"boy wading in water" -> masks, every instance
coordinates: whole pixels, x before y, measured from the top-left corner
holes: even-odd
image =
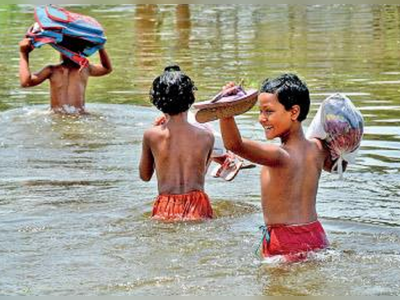
[[[100,49],[99,53],[101,64],[89,64],[88,67],[82,68],[76,63],[71,60],[64,55],[61,55],[61,64],[47,66],[37,73],[31,74],[29,66],[29,54],[33,49],[30,38],[25,38],[19,43],[20,49],[20,63],[19,72],[20,82],[22,87],[32,87],[40,84],[47,79],[50,81],[50,95],[51,99],[50,106],[53,112],[69,114],[74,114],[85,113],[85,92],[89,76],[103,76],[110,73],[112,70],[111,62],[105,49]],[[69,49],[80,53],[80,45],[76,44],[69,45]]]
[[[304,134],[301,122],[306,119],[310,105],[310,100],[308,88],[295,74],[285,74],[275,79],[267,80],[263,83],[258,95],[259,109],[259,122],[264,129],[266,138],[270,140],[278,137],[281,141],[281,145],[266,144],[241,138],[240,133],[233,117],[219,120],[225,147],[240,156],[252,162],[262,165],[261,178],[261,198],[264,221],[262,244],[261,252],[264,258],[282,254],[286,261],[294,261],[306,257],[307,252],[325,248],[329,245],[323,228],[318,220],[316,210],[316,198],[319,181],[322,169],[332,165],[328,152],[317,139],[307,140]],[[226,88],[234,86],[231,82]]]
[[[142,153],[139,168],[140,178],[145,181],[149,181],[156,170],[159,196],[155,200],[151,218],[155,219],[172,221],[177,220],[198,220],[212,218],[213,213],[208,196],[204,191],[205,177],[213,149],[214,137],[211,132],[197,127],[189,123],[187,119],[188,110],[195,101],[194,90],[196,89],[192,80],[180,70],[179,66],[170,66],[165,68],[165,72],[154,80],[150,91],[150,97],[152,104],[165,114],[165,122],[146,130],[143,136],[142,147]]]

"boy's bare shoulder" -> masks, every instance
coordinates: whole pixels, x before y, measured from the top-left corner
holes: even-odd
[[[156,138],[162,135],[162,125],[158,125],[160,126],[154,126],[145,130],[143,136],[145,139],[149,139]]]
[[[58,64],[49,64],[44,67],[44,68],[48,68],[54,70],[61,68],[62,64],[60,63]]]
[[[318,151],[324,152],[325,150],[325,149],[321,140],[316,138],[311,138],[307,140],[312,144],[312,145],[316,147]]]
[[[48,64],[50,65],[46,65],[42,70],[48,70],[54,75],[60,73],[62,70],[62,65],[60,64]]]
[[[329,156],[329,152],[327,148],[324,145],[323,141],[317,138],[310,138],[312,139],[308,139],[308,140],[315,150],[315,153],[324,160],[326,160]]]
[[[201,128],[198,127],[194,125],[191,125],[191,126],[194,131],[196,136],[202,138],[207,139],[213,142],[214,140],[214,136],[212,132],[208,130]]]

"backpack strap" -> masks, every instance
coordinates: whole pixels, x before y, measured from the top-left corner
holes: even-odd
[[[80,68],[84,68],[89,66],[89,60],[79,54],[57,44],[50,44],[52,47],[76,63],[82,67]]]

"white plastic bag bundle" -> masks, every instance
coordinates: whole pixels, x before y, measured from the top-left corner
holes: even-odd
[[[306,134],[308,138],[317,138],[323,141],[329,150],[333,162],[335,162],[332,171],[339,173],[342,177],[343,170],[342,166],[343,160],[349,163],[354,163],[362,138],[364,121],[360,112],[346,96],[338,93],[331,96],[324,100],[309,127]]]

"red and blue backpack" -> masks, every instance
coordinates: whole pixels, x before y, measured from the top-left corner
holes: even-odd
[[[54,48],[82,67],[86,67],[89,63],[87,57],[93,54],[104,46],[106,39],[103,28],[94,18],[76,13],[71,12],[57,6],[50,5],[35,7],[35,17],[36,23],[27,31],[27,37],[31,38],[33,47],[38,48],[45,44],[49,44]]]

